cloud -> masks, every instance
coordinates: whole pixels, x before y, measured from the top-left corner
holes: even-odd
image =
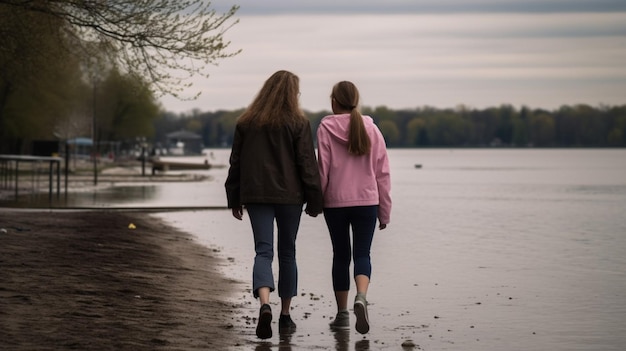
[[[311,111],[328,110],[330,89],[338,80],[353,80],[361,91],[362,105],[396,108],[413,108],[425,105],[448,108],[463,104],[478,108],[507,104],[546,108],[555,108],[567,104],[625,104],[626,83],[626,12],[610,13],[530,13],[359,15],[261,15],[240,16],[241,21],[225,34],[233,49],[244,49],[240,55],[223,61],[216,67],[211,67],[209,80],[196,80],[192,91],[202,90],[200,100],[184,103],[168,98],[162,100],[166,109],[177,112],[188,111],[194,108],[209,110],[242,108],[249,104],[267,77],[280,68],[290,70],[301,77],[302,107]]]
[[[585,12],[613,12],[626,11],[626,1],[622,0],[485,0],[347,0],[340,1],[334,0],[299,1],[287,0],[244,0],[232,1],[221,0],[212,2],[213,6],[220,11],[224,11],[234,5],[240,5],[239,15],[299,14],[418,14],[485,13],[558,13]]]

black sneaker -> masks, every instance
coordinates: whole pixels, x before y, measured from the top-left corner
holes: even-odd
[[[296,329],[296,325],[291,318],[290,315],[283,315],[281,314],[279,318],[279,328],[281,331],[288,332],[294,331]]]
[[[263,304],[260,309],[258,322],[256,330],[256,335],[261,339],[268,339],[272,337],[271,320],[272,322],[272,313],[271,308],[269,304]]]

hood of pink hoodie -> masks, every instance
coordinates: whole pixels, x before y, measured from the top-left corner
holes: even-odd
[[[348,141],[349,128],[350,122],[350,114],[337,114],[335,115],[331,115],[324,117],[324,125],[330,136],[343,145],[347,145]],[[375,126],[371,117],[363,115],[363,120],[365,127],[368,130]]]

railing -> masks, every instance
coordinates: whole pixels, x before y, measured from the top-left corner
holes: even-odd
[[[48,162],[49,164],[48,172],[49,188],[49,198],[51,201],[53,194],[53,184],[54,166],[56,166],[56,194],[58,198],[60,195],[60,166],[62,159],[61,157],[29,156],[27,155],[0,155],[0,184],[4,188],[9,188],[13,179],[15,190],[15,198],[17,199],[19,195],[19,182],[20,174],[19,167],[20,163],[37,163]],[[12,167],[14,164],[14,170]]]

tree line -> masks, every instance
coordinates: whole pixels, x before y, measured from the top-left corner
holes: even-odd
[[[363,107],[362,114],[371,116],[380,129],[389,147],[407,148],[416,147],[626,147],[626,105],[593,107],[588,105],[580,104],[572,106],[565,105],[555,110],[535,109],[524,107],[518,109],[510,105],[480,109],[473,109],[463,106],[447,109],[429,107],[395,110],[383,106],[377,107]],[[244,110],[203,112],[196,110],[187,114],[163,113],[155,122],[155,141],[165,142],[167,133],[180,130],[186,130],[199,134],[202,138],[205,147],[227,147],[231,145],[237,118]],[[304,112],[311,122],[314,136],[321,119],[331,111]]]

